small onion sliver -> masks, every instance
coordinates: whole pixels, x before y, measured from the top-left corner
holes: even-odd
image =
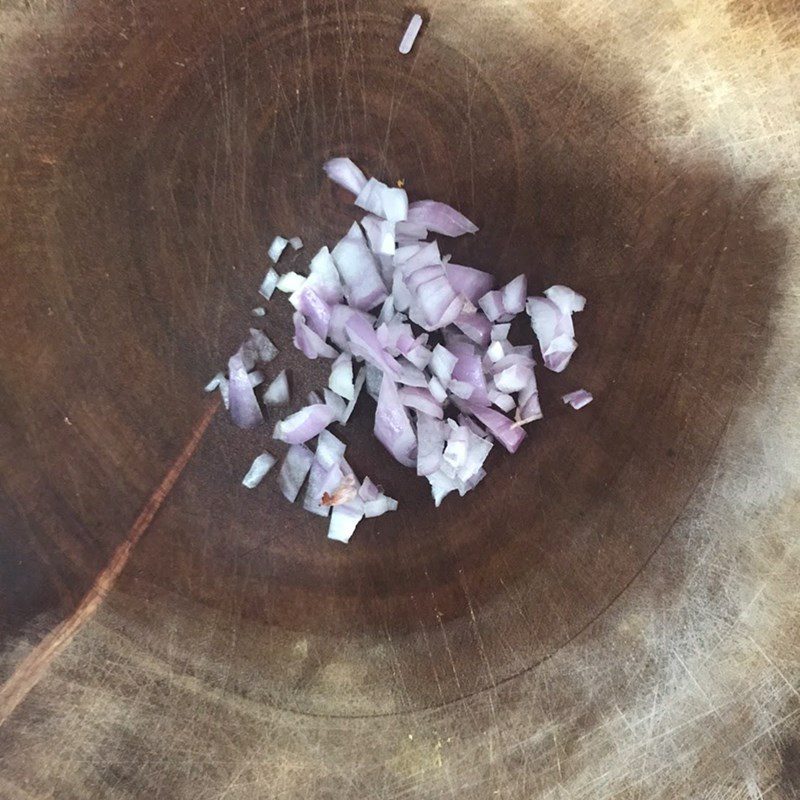
[[[242,480],[242,484],[249,489],[255,488],[276,463],[276,458],[267,452],[263,452],[254,459],[249,470]]]
[[[401,54],[408,54],[411,50],[417,37],[423,22],[422,18],[419,14],[415,13],[410,20],[399,45],[398,49]]]
[[[573,409],[578,410],[589,404],[593,399],[593,395],[584,389],[579,389],[562,396],[562,401],[566,404],[571,405]]]

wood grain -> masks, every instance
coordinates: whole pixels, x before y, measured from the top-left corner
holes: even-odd
[[[243,335],[273,234],[303,236],[297,263],[344,231],[353,214],[320,173],[322,160],[345,151],[386,180],[403,179],[412,197],[440,196],[477,220],[482,232],[453,246],[454,258],[507,278],[525,269],[532,291],[563,281],[591,298],[577,324],[580,347],[567,373],[541,377],[545,416],[514,459],[496,452],[481,490],[433,510],[425,484],[390,462],[372,440],[370,401],[364,398],[343,435],[354,467],[378,480],[402,503],[398,513],[364,523],[347,549],[326,543],[323,523],[284,503],[272,484],[248,493],[238,483],[256,451],[279,450],[266,429],[254,440],[218,414],[110,593],[0,730],[0,786],[8,797],[576,797],[796,797],[798,596],[789,577],[797,564],[797,413],[788,405],[797,388],[798,162],[796,17],[785,4],[677,3],[667,8],[546,2],[493,4],[441,0],[424,10],[428,21],[410,57],[395,52],[410,10],[393,2],[137,3],[94,2],[74,9],[35,4],[0,9],[3,197],[0,395],[0,572],[4,681],[74,618],[123,544],[139,511],[204,416],[201,387]],[[288,309],[275,302],[265,318],[299,397],[322,381],[325,368],[296,356],[286,335]],[[580,415],[562,407],[557,396],[582,385],[598,399]]]

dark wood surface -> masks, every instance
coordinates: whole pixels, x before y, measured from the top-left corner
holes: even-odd
[[[728,602],[733,553],[704,564],[700,553],[753,522],[753,503],[687,533],[687,513],[699,520],[724,439],[749,404],[777,383],[769,354],[786,345],[781,326],[793,250],[769,175],[746,175],[722,152],[669,145],[694,124],[677,109],[654,105],[652,85],[608,54],[602,26],[535,5],[439,2],[410,57],[395,52],[409,9],[392,2],[241,3],[86,3],[76,8],[12,4],[3,9],[0,357],[0,595],[3,681],[17,681],[22,660],[85,598],[213,402],[200,390],[244,335],[273,234],[300,235],[307,244],[296,264],[343,233],[353,214],[320,173],[323,159],[344,152],[382,179],[403,179],[411,197],[447,199],[481,225],[477,237],[453,243],[454,260],[490,270],[502,281],[525,270],[531,291],[564,282],[590,298],[576,322],[580,348],[565,374],[540,376],[545,415],[514,458],[495,451],[480,489],[434,509],[425,483],[390,461],[371,436],[372,406],[365,396],[343,436],[356,471],[370,475],[401,501],[397,513],[363,523],[348,548],[326,542],[325,523],[284,502],[272,481],[250,493],[238,483],[257,451],[283,452],[269,437],[275,417],[257,433],[237,431],[219,410],[99,610],[56,657],[0,730],[5,797],[515,797],[686,796],[718,785],[732,763],[731,791],[762,779],[765,759],[736,750],[759,721],[711,715],[719,745],[661,783],[622,783],[594,794],[574,776],[626,761],[600,733],[612,718],[594,715],[586,697],[613,708],[647,697],[659,724],[675,711],[661,686],[654,642],[689,663],[696,612],[681,618],[688,597],[710,609]],[[287,303],[276,299],[261,324],[277,340],[297,398],[321,383],[325,365],[310,365],[289,346]],[[794,797],[791,739],[776,738],[776,797]],[[666,752],[654,744],[653,771],[680,755],[704,752],[693,738]],[[559,394],[588,387],[597,400],[578,414],[561,406]],[[794,674],[783,665],[774,680],[796,694]],[[591,733],[600,749],[581,753],[579,743]],[[775,4],[782,31],[795,21]],[[714,643],[706,633],[695,644],[705,654]],[[775,601],[798,608],[792,593]]]

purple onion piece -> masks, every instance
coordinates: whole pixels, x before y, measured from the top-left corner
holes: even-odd
[[[477,304],[480,298],[492,289],[495,281],[490,274],[473,268],[452,263],[447,263],[444,268],[449,281],[454,290],[465,297],[473,304]]]
[[[327,176],[330,180],[346,189],[355,195],[358,195],[368,181],[360,169],[351,159],[344,157],[332,158],[324,164],[323,168]]]
[[[295,335],[293,340],[295,347],[305,354],[309,359],[315,359],[320,356],[326,358],[334,358],[338,355],[337,351],[329,345],[316,333],[307,325],[301,312],[297,311],[293,316]]]
[[[511,453],[516,452],[526,435],[521,426],[517,425],[504,415],[490,408],[469,404],[468,409],[489,432]]]
[[[301,444],[316,436],[330,424],[335,418],[335,411],[326,404],[313,404],[303,408],[276,424],[273,437],[289,444]]]
[[[345,325],[345,330],[350,343],[350,351],[355,355],[362,357],[378,368],[386,371],[393,375],[399,375],[400,367],[394,358],[387,354],[381,346],[376,334],[371,325],[361,317],[353,315],[349,318]]]
[[[242,480],[242,484],[247,488],[252,489],[259,485],[265,475],[269,472],[276,462],[276,460],[271,454],[264,452],[255,458],[250,467],[247,473]]]
[[[477,232],[478,227],[463,215],[445,203],[429,200],[424,200],[409,204],[407,220],[412,223],[422,225],[430,231],[455,238],[463,234]]]
[[[241,354],[237,353],[230,358],[228,363],[229,371],[229,378],[228,387],[231,418],[238,427],[245,428],[255,427],[263,421],[263,416],[249,379],[248,373],[244,366]]]
[[[291,502],[295,501],[311,467],[314,457],[313,453],[304,445],[291,445],[288,450],[283,462],[278,478],[278,485],[285,498]]]
[[[416,450],[416,438],[407,413],[399,397],[397,388],[391,378],[384,376],[382,381],[376,409],[374,431],[376,437],[396,459],[405,466],[413,466],[415,462]]]

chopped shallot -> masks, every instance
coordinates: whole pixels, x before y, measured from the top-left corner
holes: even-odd
[[[276,289],[286,293],[293,308],[294,344],[308,359],[332,358],[327,386],[309,395],[309,404],[276,423],[273,437],[289,445],[277,480],[282,494],[293,503],[304,485],[303,509],[329,519],[328,538],[347,543],[359,522],[397,509],[397,503],[366,477],[361,482],[345,459],[345,444],[326,429],[333,423],[347,424],[364,387],[375,402],[373,434],[394,458],[428,480],[436,507],[451,493],[467,494],[486,476],[485,463],[495,440],[513,454],[527,437],[523,426],[542,418],[532,346],[510,342],[511,321],[526,310],[546,368],[562,372],[577,347],[572,315],[585,309],[585,298],[567,286],[553,285],[540,296],[527,297],[527,277],[522,273],[498,289],[490,273],[452,262],[430,235],[454,237],[477,233],[478,227],[452,206],[433,200],[410,201],[400,181],[396,187],[364,174],[348,157],[337,157],[323,165],[328,178],[351,193],[353,204],[367,212],[332,248],[322,247],[310,260],[307,277],[292,270],[280,276],[271,266],[258,291],[268,300]],[[263,365],[275,358],[279,351],[263,331],[253,330],[229,361],[227,376],[220,372],[204,387],[208,392],[218,389],[236,425],[253,428],[264,420],[253,388],[265,381]],[[261,396],[266,406],[289,404],[289,388],[285,369],[270,379]],[[252,489],[273,466],[275,459],[265,452],[256,458],[242,483]],[[276,236],[268,252],[275,263],[287,246],[302,249],[302,239]],[[562,400],[577,410],[592,401],[592,394],[582,389],[564,395]],[[415,14],[401,44],[401,52],[409,52],[422,20]],[[251,313],[265,316],[260,306]]]
[[[268,255],[271,260],[275,263],[277,263],[286,247],[289,243],[288,240],[281,236],[276,236],[273,240],[269,248]]]
[[[273,293],[279,281],[279,276],[276,270],[272,267],[270,267],[266,274],[266,275],[259,288],[259,293],[268,300],[271,299]]]
[[[593,395],[584,389],[580,389],[562,396],[562,401],[566,404],[571,405],[573,409],[579,410],[593,401]]]
[[[263,399],[266,404],[271,405],[283,405],[289,402],[290,395],[286,371],[282,370],[268,386],[263,393]]]
[[[422,25],[423,21],[422,17],[418,14],[414,14],[411,19],[406,29],[402,38],[398,49],[401,54],[408,54],[411,50],[413,46]]]
[[[276,460],[271,454],[264,452],[255,458],[249,470],[243,479],[242,484],[246,487],[251,489],[256,487],[275,464]]]

